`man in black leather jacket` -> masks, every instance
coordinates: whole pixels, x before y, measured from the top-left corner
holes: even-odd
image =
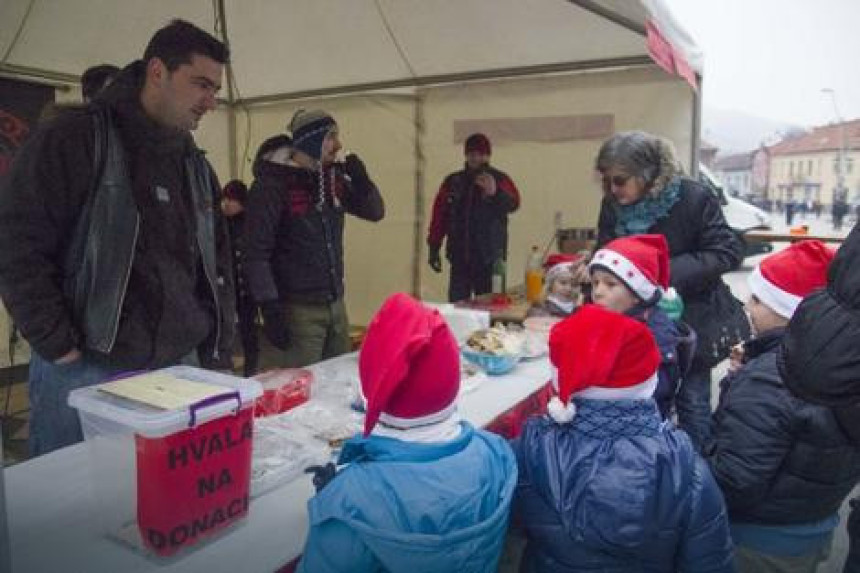
[[[30,367],[30,443],[32,455],[40,455],[82,439],[76,412],[66,404],[73,389],[97,383],[122,371],[157,368],[180,363],[215,365],[227,360],[232,339],[233,311],[229,243],[217,206],[219,188],[213,170],[189,135],[205,114],[215,108],[224,63],[229,59],[226,47],[209,34],[187,22],[175,20],[152,36],[142,59],[131,64],[89,106],[64,113],[42,127],[21,151],[0,193],[0,239],[5,246],[0,255],[0,295],[33,350]]]

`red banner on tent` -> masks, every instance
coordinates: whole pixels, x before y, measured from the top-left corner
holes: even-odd
[[[651,19],[646,19],[646,41],[649,54],[654,61],[669,74],[681,76],[694,90],[698,89],[695,72],[689,64],[683,54],[674,48],[671,44],[663,35]]]
[[[646,41],[649,54],[654,61],[669,74],[675,74],[675,69],[673,61],[673,49],[671,45],[649,18],[646,22]]]
[[[673,50],[673,58],[675,65],[677,74],[686,80],[691,87],[696,91],[698,88],[695,72],[683,56],[677,50]]]

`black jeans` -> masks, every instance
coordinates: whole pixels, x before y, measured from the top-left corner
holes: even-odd
[[[468,299],[473,295],[478,295],[488,293],[492,291],[492,265],[478,265],[466,263],[452,263],[450,277],[448,294],[449,302],[455,302]]]
[[[259,339],[257,321],[258,307],[248,298],[239,298],[237,304],[238,332],[243,351],[244,361],[243,376],[248,377],[252,376],[256,374],[259,362]]]

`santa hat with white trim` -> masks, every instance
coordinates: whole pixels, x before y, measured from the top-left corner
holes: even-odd
[[[544,279],[546,283],[549,283],[563,273],[570,273],[576,263],[584,258],[580,255],[561,253],[556,253],[548,256],[543,264],[544,272]]]
[[[557,378],[552,381],[558,397],[553,397],[548,406],[549,415],[559,423],[570,422],[576,414],[571,397],[613,400],[651,398],[656,387],[661,356],[652,334],[644,323],[593,304],[586,304],[552,328],[549,341],[549,357],[557,372]]]
[[[445,420],[455,412],[460,382],[459,350],[455,339],[438,310],[428,308],[404,293],[396,293],[386,300],[369,325],[359,356],[359,371],[362,393],[366,401],[364,435],[368,436],[378,422],[397,429],[406,429],[429,425]]]
[[[815,291],[826,286],[828,268],[836,253],[818,240],[806,240],[792,244],[787,248],[764,259],[748,277],[748,283],[751,291],[761,302],[786,319],[790,319],[803,298]]]
[[[655,234],[642,234],[613,240],[597,251],[589,264],[589,271],[596,269],[606,270],[616,276],[638,297],[648,305],[656,304],[664,291],[668,290],[670,280],[668,243],[663,235]]]

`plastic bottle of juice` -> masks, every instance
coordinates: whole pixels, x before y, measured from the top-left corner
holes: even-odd
[[[542,262],[538,246],[532,246],[531,252],[527,260],[525,275],[526,298],[529,303],[537,302],[540,297],[543,286],[543,273]]]

